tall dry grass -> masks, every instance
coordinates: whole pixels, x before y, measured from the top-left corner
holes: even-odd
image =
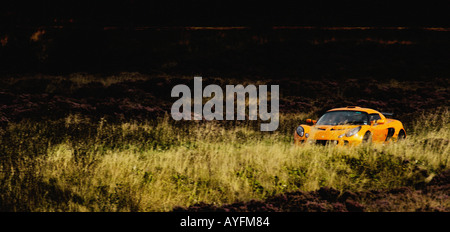
[[[72,115],[60,121],[26,122],[11,124],[1,132],[0,150],[1,154],[0,175],[0,209],[4,211],[170,211],[176,206],[187,206],[201,202],[220,204],[264,198],[275,194],[298,190],[311,191],[325,186],[343,190],[357,191],[421,185],[431,180],[437,174],[450,166],[448,109],[438,113],[420,116],[408,131],[408,137],[405,141],[379,145],[374,144],[356,147],[320,146],[313,145],[293,146],[292,135],[297,123],[311,115],[281,115],[280,129],[274,133],[259,132],[257,122],[176,122],[167,117],[145,122],[110,123],[104,120],[96,122],[78,115]]]

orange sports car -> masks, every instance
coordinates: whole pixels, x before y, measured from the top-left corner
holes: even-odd
[[[382,113],[372,109],[353,106],[332,109],[328,111],[317,120],[306,119],[306,123],[298,126],[294,134],[294,140],[296,144],[306,143],[323,144],[354,145],[371,142],[384,143],[392,140],[396,141],[406,138],[406,132],[401,122],[397,120],[386,118],[386,116],[392,116],[392,114]]]

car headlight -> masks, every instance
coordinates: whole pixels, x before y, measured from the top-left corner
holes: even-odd
[[[297,134],[301,137],[303,137],[304,133],[304,128],[302,126],[298,126],[296,130]]]
[[[361,130],[361,126],[359,126],[357,127],[352,129],[345,133],[346,138],[347,137],[350,137],[356,134]]]

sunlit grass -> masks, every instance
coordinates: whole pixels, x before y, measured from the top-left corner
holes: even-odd
[[[262,199],[280,193],[295,191],[312,191],[324,186],[342,190],[356,191],[397,188],[403,186],[413,186],[430,181],[433,176],[450,166],[448,110],[436,115],[423,115],[409,132],[407,140],[397,143],[351,147],[304,145],[306,146],[293,146],[292,133],[299,120],[303,120],[310,115],[282,115],[279,130],[272,133],[258,131],[258,122],[176,122],[167,117],[153,121],[117,123],[110,123],[105,120],[95,121],[74,114],[60,121],[26,122],[11,124],[1,132],[1,150],[0,196],[2,209],[10,211],[170,211],[176,206],[188,206],[202,201],[218,205],[254,199]]]

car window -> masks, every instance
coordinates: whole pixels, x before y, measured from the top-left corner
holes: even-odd
[[[371,114],[369,115],[370,121],[379,120],[381,119],[380,115],[376,113]]]
[[[359,111],[332,111],[326,113],[317,121],[316,125],[366,125],[368,124],[368,120],[369,118],[367,113]]]

